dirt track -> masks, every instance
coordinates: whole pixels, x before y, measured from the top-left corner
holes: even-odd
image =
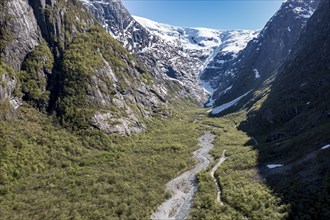
[[[221,200],[221,191],[220,184],[214,174],[215,174],[215,172],[218,168],[226,159],[225,154],[226,150],[224,150],[221,157],[219,159],[217,163],[212,169],[210,173],[211,176],[216,184],[218,191],[217,197],[217,201],[221,203],[222,204],[223,204]]]

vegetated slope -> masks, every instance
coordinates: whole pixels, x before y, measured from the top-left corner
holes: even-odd
[[[109,133],[129,134],[146,128],[142,119],[149,117],[162,109],[166,101],[163,97],[164,93],[155,84],[152,76],[143,65],[125,50],[116,40],[112,38],[82,6],[80,2],[75,0],[65,1],[60,0],[47,2],[22,0],[16,1],[7,0],[1,2],[1,78],[2,82],[0,92],[0,96],[4,107],[9,101],[14,108],[18,108],[21,101],[25,101],[43,111],[55,112],[63,125],[73,129],[83,129],[93,126]]]
[[[262,89],[252,102],[258,101],[250,110],[247,121],[241,124],[242,128],[257,138],[261,145],[256,147],[259,151],[259,162],[261,174],[266,177],[268,183],[276,192],[280,194],[285,202],[291,205],[290,219],[330,219],[330,199],[329,188],[330,166],[329,159],[330,153],[327,147],[330,142],[330,92],[330,41],[328,35],[330,28],[330,6],[329,1],[321,1],[319,8],[308,22],[289,58],[279,73],[264,84]],[[265,165],[270,163],[283,165],[275,169],[267,169]]]
[[[0,121],[0,207],[1,219],[117,219],[121,218],[148,219],[152,213],[168,196],[165,190],[165,184],[180,172],[190,168],[195,163],[190,154],[197,149],[198,138],[205,130],[198,130],[198,125],[191,122],[194,114],[183,109],[179,112],[172,111],[173,119],[163,119],[159,118],[148,122],[148,130],[128,137],[110,135],[98,130],[84,130],[77,132],[71,132],[54,123],[54,119],[25,104],[24,103],[11,121]],[[188,108],[196,108],[194,105]]]
[[[299,1],[293,0],[289,0],[284,2],[278,11],[269,21],[257,37],[249,42],[246,48],[239,54],[237,58],[229,62],[220,62],[214,65],[218,68],[206,69],[203,74],[202,78],[209,81],[216,90],[213,96],[215,103],[214,107],[231,101],[251,90],[256,90],[270,76],[276,74],[278,68],[286,59],[289,55],[299,37],[301,31],[309,18],[313,13],[318,5],[318,1],[310,0],[305,0]],[[215,64],[219,60],[227,59],[220,56],[214,60]],[[240,102],[243,103],[252,96],[248,95]]]
[[[194,101],[202,105],[207,99],[207,95],[199,81],[199,74],[201,70],[215,55],[219,51],[219,47],[226,41],[232,41],[231,45],[237,44],[233,50],[244,47],[247,41],[251,39],[249,33],[254,31],[222,31],[203,28],[191,28],[175,27],[170,25],[162,24],[144,18],[131,16],[127,9],[122,5],[121,1],[113,0],[106,1],[86,0],[80,0],[86,7],[106,29],[128,49],[140,58],[156,79],[159,85],[176,96]],[[232,50],[228,46],[227,49]]]

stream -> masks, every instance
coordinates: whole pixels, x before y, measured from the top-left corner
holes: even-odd
[[[212,143],[216,136],[207,130],[203,135],[199,137],[199,147],[200,147],[197,151],[193,152],[193,157],[199,162],[193,169],[185,172],[179,176],[167,183],[166,187],[169,192],[171,192],[171,198],[167,200],[157,208],[157,210],[152,214],[151,219],[186,219],[193,205],[193,197],[197,190],[196,174],[206,168],[213,159],[209,152],[214,146]]]

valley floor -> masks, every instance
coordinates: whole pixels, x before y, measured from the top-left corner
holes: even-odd
[[[0,132],[2,140],[0,144],[0,211],[2,219],[114,219],[118,218],[131,219],[147,219],[167,199],[171,197],[165,186],[172,179],[197,165],[191,154],[198,149],[198,138],[208,130],[215,136],[214,147],[209,153],[216,159],[210,163],[205,170],[197,174],[198,190],[193,199],[193,208],[187,212],[192,219],[259,219],[266,217],[270,219],[283,219],[287,214],[287,206],[282,204],[280,199],[268,188],[264,180],[258,175],[257,164],[258,153],[252,146],[244,146],[251,140],[246,134],[237,130],[235,125],[242,119],[242,115],[238,114],[219,118],[208,118],[205,109],[198,109],[194,106],[185,105],[180,109],[173,110],[171,119],[154,119],[148,123],[148,131],[128,137],[110,136],[94,130],[77,133],[70,132],[58,126],[53,118],[40,113],[28,106],[22,106],[19,112],[12,121],[1,121]],[[212,171],[223,154],[226,149],[226,160]],[[221,202],[216,198],[221,187]],[[211,171],[217,179],[217,185],[212,177]]]
[[[189,170],[178,176],[167,184],[167,189],[171,194],[171,198],[167,200],[156,210],[151,217],[151,219],[185,219],[189,213],[193,205],[193,197],[197,190],[196,174],[205,169],[208,165],[214,159],[209,155],[209,151],[215,146],[212,143],[215,137],[216,136],[207,131],[203,135],[198,138],[199,142],[199,149],[193,152],[194,159],[198,162],[193,169]]]

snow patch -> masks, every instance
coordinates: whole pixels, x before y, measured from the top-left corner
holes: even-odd
[[[304,18],[308,19],[312,16],[315,11],[316,10],[310,7],[308,9],[303,7],[295,7],[294,9],[293,7],[293,12],[299,16]],[[293,6],[291,5],[290,5],[291,7]]]
[[[229,87],[222,91],[221,94],[225,94],[230,90],[232,89],[232,86],[229,86]]]
[[[241,96],[237,98],[232,101],[219,106],[211,110],[211,112],[213,115],[218,114],[227,109],[235,105],[244,97],[249,94],[252,90],[249,91]]]
[[[281,167],[284,165],[282,164],[270,164],[266,165],[268,167],[266,168],[272,169],[276,168]]]
[[[169,77],[168,77],[165,79],[177,82],[182,86],[184,86],[183,82],[179,80]]]
[[[260,78],[260,74],[258,70],[257,69],[253,69],[254,73],[255,73],[255,77],[256,79]]]
[[[205,107],[212,107],[214,104],[216,100],[217,99],[213,99],[211,95],[208,101],[205,105]],[[222,91],[221,94],[226,94],[232,87],[233,86],[229,86],[229,87]]]
[[[324,146],[320,149],[323,150],[330,148],[330,144],[328,144]]]

